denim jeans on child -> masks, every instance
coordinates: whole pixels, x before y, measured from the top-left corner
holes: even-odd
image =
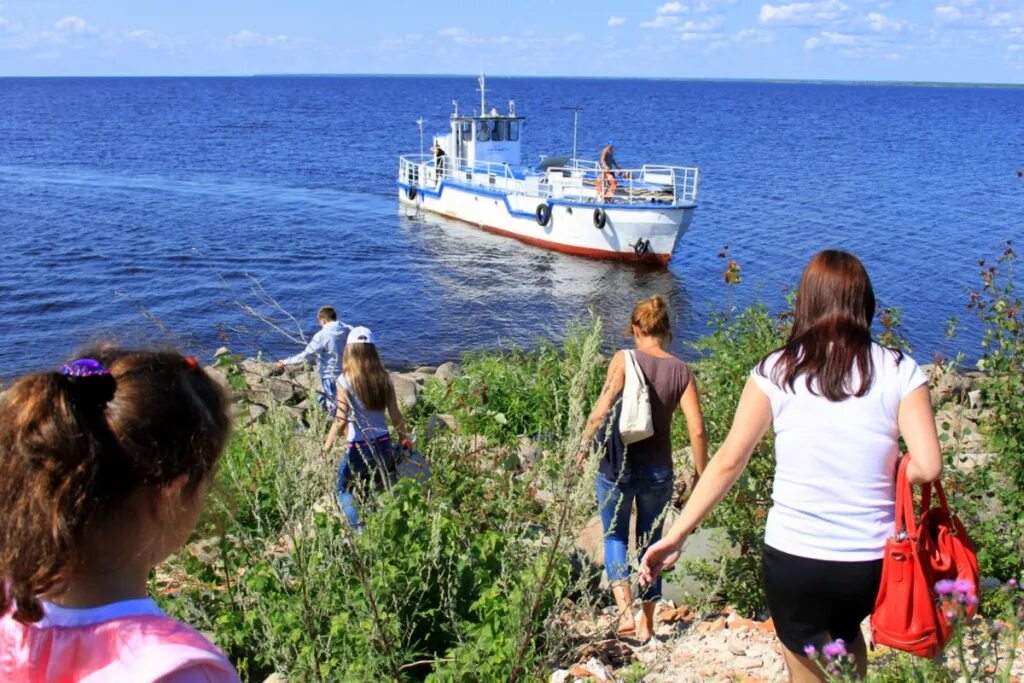
[[[631,512],[634,500],[637,508],[636,536],[641,557],[647,546],[661,538],[663,522],[662,514],[671,499],[673,488],[672,467],[656,466],[633,468],[626,465],[617,482],[609,480],[605,475],[598,473],[596,482],[597,500],[604,533],[604,556],[607,575],[610,582],[629,579],[630,571],[627,555]],[[640,596],[646,601],[655,600],[661,597],[661,576]]]
[[[339,464],[336,491],[339,504],[350,524],[359,531],[362,527],[352,490],[357,489],[363,494],[370,490],[378,490],[395,481],[396,455],[390,436],[385,436],[369,441],[350,442],[345,455]]]

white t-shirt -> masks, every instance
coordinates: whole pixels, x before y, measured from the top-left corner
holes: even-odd
[[[810,393],[803,378],[797,378],[792,391],[778,387],[770,379],[779,354],[768,357],[763,376],[755,366],[750,375],[770,400],[776,437],[776,469],[772,495],[773,503],[766,522],[765,543],[780,551],[807,558],[840,561],[864,561],[882,558],[886,539],[894,527],[895,477],[899,435],[897,419],[900,400],[928,380],[913,359],[906,354],[898,364],[896,353],[873,342],[870,355],[874,368],[874,382],[867,393],[837,402]],[[859,388],[859,379],[855,368],[852,387]]]

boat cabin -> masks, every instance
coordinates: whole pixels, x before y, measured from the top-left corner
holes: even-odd
[[[435,136],[433,142],[440,147],[449,158],[458,160],[458,166],[472,168],[479,164],[505,164],[516,167],[522,163],[520,138],[524,123],[524,118],[515,114],[515,102],[510,100],[508,114],[500,114],[496,108],[486,109],[484,78],[481,74],[479,79],[481,96],[479,115],[460,115],[457,100],[453,101],[454,110],[450,118],[450,132],[446,135]]]

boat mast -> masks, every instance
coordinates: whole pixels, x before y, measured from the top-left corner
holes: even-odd
[[[421,115],[416,122],[419,128],[420,142],[420,158],[422,159],[424,155],[424,142],[423,138],[424,128],[424,120]]]
[[[583,109],[581,106],[577,105],[572,107],[562,107],[563,110],[569,110],[573,111],[573,148],[572,157],[574,164],[577,158],[577,141],[578,119],[579,112]]]
[[[481,95],[480,106],[480,116],[482,117],[486,115],[485,88],[485,77],[482,71],[478,78],[479,86],[479,90]]]

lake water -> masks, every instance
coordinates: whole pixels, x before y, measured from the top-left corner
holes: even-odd
[[[863,258],[882,302],[903,308],[904,328],[919,361],[927,362],[935,351],[977,353],[978,326],[966,311],[967,288],[977,284],[978,258],[995,258],[1004,240],[1024,237],[1024,182],[1013,171],[1024,164],[1020,111],[1024,111],[1024,89],[733,82],[490,78],[488,100],[502,109],[510,97],[527,120],[523,143],[527,160],[572,150],[571,105],[581,105],[579,156],[595,158],[605,139],[614,139],[619,163],[698,165],[703,172],[699,208],[668,269],[613,264],[552,253],[444,220],[405,216],[396,199],[397,156],[420,150],[416,118],[424,116],[428,134],[445,131],[453,97],[468,111],[479,98],[473,77],[77,79],[0,79],[0,377],[49,366],[96,338],[129,343],[171,342],[203,355],[224,344],[244,353],[283,356],[298,347],[263,318],[294,334],[297,325],[269,303],[275,301],[310,334],[319,305],[333,303],[345,321],[374,327],[389,366],[436,362],[506,341],[528,346],[540,336],[558,337],[590,308],[602,316],[614,343],[636,298],[666,294],[676,314],[676,349],[704,333],[709,310],[761,300],[777,309],[811,254],[825,247],[847,248]],[[722,245],[742,266],[743,282],[728,294],[723,281]],[[955,314],[964,322],[958,340],[944,341],[945,321]]]

